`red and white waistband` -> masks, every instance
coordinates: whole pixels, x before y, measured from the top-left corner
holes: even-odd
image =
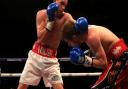
[[[43,45],[36,42],[35,42],[33,46],[32,51],[42,56],[53,58],[55,58],[57,53],[57,50],[53,50],[53,49],[46,47]]]

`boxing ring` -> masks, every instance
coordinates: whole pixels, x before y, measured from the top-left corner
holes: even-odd
[[[85,73],[87,72],[83,73],[84,72],[80,73],[74,73],[76,72],[72,73],[66,73],[68,72],[64,73],[61,73],[62,77],[88,77],[89,76],[90,77],[95,76],[93,77],[97,76],[97,77],[102,73],[100,72],[89,72]],[[25,62],[27,58],[0,58],[0,61],[2,65],[2,62]],[[0,73],[1,78],[13,78],[14,77],[15,78],[20,77],[21,73],[5,73],[3,72],[2,74],[2,68],[0,68],[1,70],[1,75]],[[67,58],[58,58],[59,61],[63,63],[63,62],[67,61],[65,62],[69,62],[69,58],[65,57]],[[77,65],[76,66],[77,68]],[[23,65],[23,67],[24,67],[24,66]]]

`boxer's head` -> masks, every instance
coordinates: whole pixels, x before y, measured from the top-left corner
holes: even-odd
[[[57,14],[59,17],[63,16],[63,13],[68,3],[68,0],[55,0],[53,1],[59,5],[59,10],[58,8]]]
[[[77,45],[77,46],[81,44],[82,42],[83,44],[83,39],[84,33],[77,32],[74,30],[74,26],[75,22],[70,23],[72,22],[67,23],[64,27],[63,34],[63,40],[68,43],[69,46],[72,46]]]

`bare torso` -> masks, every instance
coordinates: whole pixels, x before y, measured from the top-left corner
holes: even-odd
[[[90,24],[88,32],[89,36],[88,34],[89,37],[87,37],[87,41],[86,42],[89,47],[96,53],[98,53],[102,55],[103,58],[103,54],[105,59],[105,54],[107,54],[109,50],[113,45],[114,44],[119,40],[119,38],[109,30],[107,28],[99,26],[91,25]],[[100,51],[103,51],[101,52],[98,52],[100,48]],[[107,58],[107,55],[106,56]]]
[[[88,46],[92,51],[93,52],[95,53],[96,59],[97,60],[93,60],[93,67],[100,68],[104,69],[107,68],[108,64],[109,63],[111,59],[110,60],[109,55],[107,55],[109,50],[113,45],[114,44],[120,39],[113,33],[108,29],[104,27],[100,26],[93,25],[89,25],[88,29],[88,33],[87,31],[83,36],[82,34],[82,39],[85,41]]]
[[[38,26],[39,24],[39,29],[38,27],[37,29],[37,33],[38,37],[37,42],[38,42],[48,47],[53,49],[57,49],[61,40],[62,36],[62,34],[63,30],[62,32],[65,22],[66,24],[67,19],[68,20],[73,18],[70,18],[69,14],[64,12],[64,13],[63,17],[60,18],[55,20],[54,27],[53,25],[52,31],[47,31],[45,27],[46,27],[47,22],[48,18],[46,12],[46,10],[41,10],[40,13],[44,14],[42,15],[38,15],[43,17],[41,17],[42,19],[42,24],[41,22],[42,26],[42,28],[39,23],[38,25],[37,23],[37,28]],[[38,23],[38,19],[37,22]]]

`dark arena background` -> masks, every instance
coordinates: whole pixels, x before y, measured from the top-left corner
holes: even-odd
[[[38,10],[46,8],[48,4],[49,4],[53,1],[51,0],[0,0],[0,66],[1,74],[4,73],[21,73],[24,66],[25,62],[24,58],[27,58],[28,54],[28,52],[32,47],[33,44],[36,39],[36,25],[35,21],[36,13]],[[74,18],[76,19],[79,17],[83,16],[87,18],[90,25],[91,24],[100,25],[104,26],[108,28],[112,31],[118,36],[123,38],[125,41],[127,45],[128,43],[128,33],[127,24],[128,24],[127,20],[128,14],[127,16],[128,7],[127,3],[122,0],[114,1],[116,0],[69,0],[69,3],[65,11],[71,13]],[[69,76],[70,77],[66,76],[64,78],[63,76],[64,85],[65,89],[90,89],[90,87],[94,84],[98,77],[99,76],[75,76],[77,77]],[[72,64],[68,61],[58,61],[60,62],[61,72],[64,73],[91,73],[100,72],[103,71],[98,69],[92,68],[86,68],[82,66],[77,66]],[[0,80],[0,89],[16,89],[18,84],[19,78],[20,77],[2,77],[1,75]],[[70,49],[65,42],[61,42],[58,51],[57,57],[59,58],[68,57]],[[46,89],[44,86],[43,81],[41,80],[39,85],[35,87],[29,87],[29,89]],[[88,49],[87,45],[82,43],[81,48],[84,50]]]

